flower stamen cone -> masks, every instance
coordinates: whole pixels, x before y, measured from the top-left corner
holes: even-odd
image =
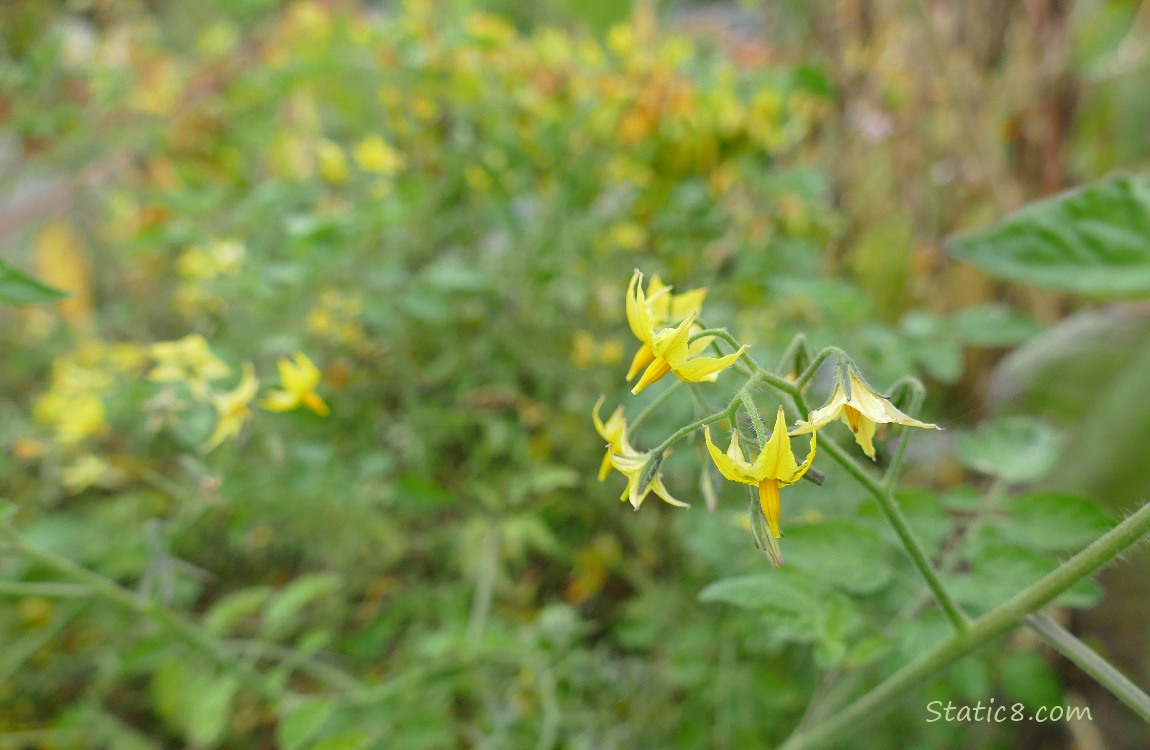
[[[792,451],[783,410],[781,405],[777,412],[773,433],[752,464],[747,462],[739,445],[738,431],[733,432],[730,445],[725,454],[711,441],[709,426],[704,428],[705,441],[710,455],[720,472],[729,480],[758,487],[760,507],[774,538],[782,537],[779,528],[780,504],[779,489],[798,481],[812,465],[816,451],[817,435],[812,435],[809,454],[801,465],[797,462]]]

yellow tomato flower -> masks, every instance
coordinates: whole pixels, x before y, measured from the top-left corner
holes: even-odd
[[[698,355],[711,343],[709,338],[700,339],[688,345],[690,330],[707,291],[704,287],[673,296],[670,291],[671,287],[662,283],[658,276],[653,277],[645,294],[642,285],[642,273],[636,270],[630,282],[626,298],[626,311],[629,327],[642,344],[634,357],[627,375],[630,382],[645,366],[646,370],[632,392],[636,394],[671,371],[684,380],[693,382],[714,381],[719,371],[732,365],[745,348],[721,358],[702,357]],[[672,321],[683,319],[678,328],[656,330]]]
[[[212,395],[211,400],[217,412],[217,420],[215,430],[203,448],[203,452],[208,453],[225,440],[237,434],[251,415],[249,405],[257,393],[258,383],[251,363],[245,363],[240,383],[235,389],[229,392]]]
[[[720,472],[729,480],[758,487],[760,507],[774,538],[782,537],[779,528],[780,502],[779,488],[797,482],[809,469],[815,456],[817,435],[812,435],[808,456],[801,465],[797,464],[792,451],[782,406],[778,410],[773,433],[752,464],[746,461],[739,446],[738,431],[733,432],[729,450],[724,454],[712,443],[708,426],[704,431],[708,451]]]
[[[628,483],[619,499],[629,501],[637,511],[647,495],[652,491],[667,503],[677,507],[689,507],[689,504],[678,500],[671,495],[663,483],[661,472],[656,471],[645,487],[640,487],[641,478],[648,459],[648,455],[625,455],[621,453],[615,453],[613,447],[608,445],[608,453],[612,466],[627,477]]]
[[[294,355],[294,361],[282,357],[277,362],[283,390],[272,390],[260,405],[267,410],[279,412],[292,410],[302,405],[308,408],[319,416],[329,415],[329,408],[315,390],[321,378],[320,371],[308,357],[300,351]]]
[[[600,419],[599,411],[606,398],[601,396],[594,406],[593,419],[597,432],[609,444],[601,464],[598,479],[603,482],[612,467],[611,457],[613,454],[632,455],[637,452],[630,446],[627,437],[627,427],[622,405],[616,409],[605,423]]]
[[[653,359],[631,392],[637,394],[672,371],[682,381],[693,382],[712,382],[716,380],[720,371],[733,365],[747,347],[742,345],[736,352],[718,358],[701,356],[702,350],[709,345],[711,338],[705,337],[689,343],[691,328],[698,314],[692,313],[675,328],[664,329],[655,334],[652,341]]]
[[[940,429],[937,425],[918,421],[901,412],[887,399],[873,390],[858,376],[853,365],[847,364],[842,368],[846,370],[845,378],[840,371],[836,378],[836,387],[831,397],[824,406],[810,413],[807,421],[797,420],[798,428],[791,434],[796,435],[814,432],[839,417],[850,427],[858,444],[869,458],[876,460],[873,439],[877,423],[889,423],[926,428]]]
[[[365,138],[356,146],[353,152],[353,158],[362,170],[369,172],[386,175],[394,174],[400,171],[404,165],[403,157],[393,147],[388,144],[379,135],[373,135]]]
[[[629,501],[637,511],[648,494],[652,491],[667,503],[679,507],[690,507],[687,503],[678,500],[672,496],[665,486],[660,472],[656,471],[645,487],[640,487],[641,477],[648,459],[648,455],[638,454],[628,441],[626,420],[623,416],[623,407],[619,405],[605,424],[598,413],[605,399],[602,395],[596,403],[592,414],[596,429],[600,436],[608,442],[599,473],[599,481],[604,480],[612,467],[627,477],[628,482],[619,499]]]

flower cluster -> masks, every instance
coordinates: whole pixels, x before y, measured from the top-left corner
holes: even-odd
[[[840,418],[848,426],[865,456],[876,461],[874,439],[879,425],[891,424],[938,429],[936,425],[922,422],[905,414],[867,383],[852,360],[839,350],[829,349],[817,358],[816,363],[836,354],[835,383],[829,400],[788,429],[785,407],[778,405],[772,430],[762,420],[752,398],[755,389],[766,384],[792,396],[801,409],[802,389],[818,367],[807,367],[802,375],[775,376],[743,356],[747,345],[739,345],[725,330],[705,328],[699,320],[707,289],[696,289],[676,294],[655,275],[644,289],[642,272],[636,270],[628,286],[625,301],[626,319],[639,344],[626,376],[627,382],[639,377],[631,392],[636,395],[671,373],[685,383],[715,382],[720,373],[740,363],[749,377],[729,406],[679,430],[656,449],[642,453],[631,444],[623,406],[619,406],[604,423],[599,414],[605,400],[602,396],[593,408],[594,427],[607,443],[598,478],[604,480],[613,467],[628,479],[621,497],[637,509],[651,491],[668,503],[682,508],[688,505],[670,495],[659,469],[671,444],[702,426],[708,454],[721,475],[731,481],[757,488],[753,531],[763,521],[767,530],[756,535],[776,563],[782,563],[774,540],[780,538],[780,489],[804,478],[815,460],[819,431]],[[758,453],[751,461],[745,457],[741,443],[750,438],[740,434],[737,416],[744,411],[753,429]],[[711,424],[724,421],[733,425],[728,449],[724,452],[712,441]],[[790,447],[792,436],[810,434],[809,453],[800,464]],[[722,341],[732,350],[725,353],[718,342]],[[703,354],[710,347],[718,356]],[[794,351],[806,352],[801,343]]]

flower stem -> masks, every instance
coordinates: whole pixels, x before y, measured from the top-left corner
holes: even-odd
[[[819,447],[831,455],[857,481],[867,489],[876,500],[885,517],[898,536],[911,562],[927,584],[939,605],[957,631],[961,632],[967,629],[969,621],[947,591],[910,528],[890,490],[884,487],[868,473],[837,444],[830,437],[819,440]]]
[[[1078,666],[1135,712],[1146,722],[1150,723],[1150,697],[1108,661],[1100,656],[1088,646],[1047,616],[1040,614],[1031,614],[1024,618],[1025,622],[1065,657]]]
[[[671,385],[656,396],[628,425],[628,429],[633,431],[654,412],[682,386],[683,382],[676,379]]]
[[[842,710],[810,729],[793,734],[782,746],[780,750],[808,750],[831,746],[835,739],[859,730],[860,725],[897,707],[896,698],[987,642],[1008,632],[1019,625],[1027,614],[1040,609],[1079,581],[1113,561],[1125,550],[1150,532],[1150,502],[1117,526],[1047,575],[1006,602],[971,622],[966,630],[957,632],[944,641],[912,661]]]

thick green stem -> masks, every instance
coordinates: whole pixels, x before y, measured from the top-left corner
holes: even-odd
[[[970,623],[966,630],[958,632],[912,661],[841,711],[808,730],[793,734],[780,750],[804,750],[832,746],[835,739],[856,732],[864,722],[873,720],[895,708],[901,695],[952,664],[978,647],[1018,626],[1027,614],[1037,611],[1078,582],[1111,562],[1150,531],[1150,502],[1113,529],[1043,578],[1008,601]]]
[[[1025,616],[1025,622],[1058,651],[1088,674],[1141,717],[1145,722],[1150,723],[1150,697],[1115,667],[1068,631],[1043,614],[1034,614]]]

